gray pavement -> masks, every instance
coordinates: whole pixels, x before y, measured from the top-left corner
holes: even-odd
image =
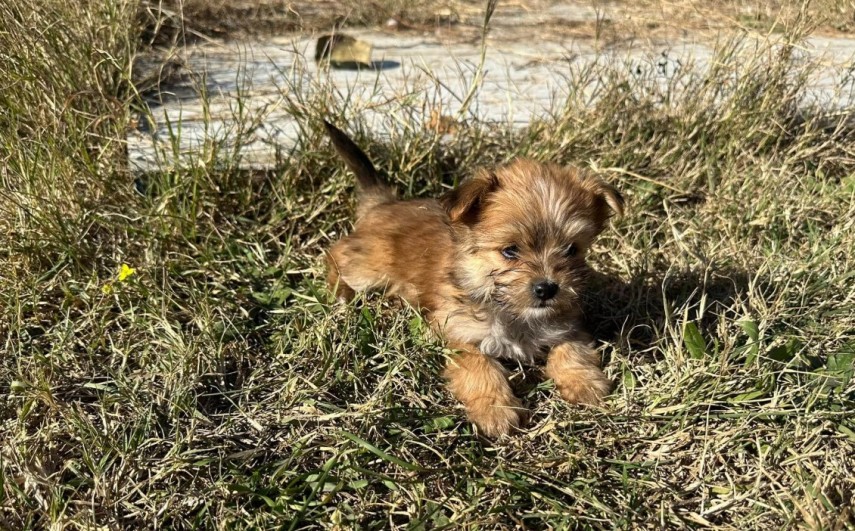
[[[299,106],[322,98],[331,109],[346,108],[347,115],[359,115],[376,135],[383,136],[396,127],[423,127],[439,114],[459,119],[497,122],[520,127],[548,114],[572,97],[575,105],[590,105],[596,96],[595,84],[588,85],[586,92],[570,94],[571,78],[580,75],[594,64],[608,64],[658,78],[664,84],[680,69],[705,69],[713,56],[712,44],[680,38],[669,42],[625,43],[603,49],[591,41],[552,31],[548,36],[509,32],[490,33],[483,71],[483,83],[463,113],[461,108],[480,64],[480,40],[476,37],[449,39],[434,32],[402,32],[364,30],[347,32],[372,44],[377,69],[336,70],[314,63],[315,36],[293,35],[252,42],[208,42],[181,49],[180,66],[172,77],[161,82],[158,94],[150,94],[148,116],[141,112],[138,128],[127,136],[132,170],[145,171],[181,164],[197,164],[214,156],[211,145],[230,154],[239,149],[242,167],[268,167],[295,146],[305,125],[299,117]],[[850,75],[854,69],[855,40],[840,38],[810,38],[799,51],[805,58],[820,59],[821,66],[811,83],[813,95],[829,106],[848,107],[853,103]],[[141,57],[140,68],[156,66],[161,58]],[[524,26],[530,33],[537,20]]]

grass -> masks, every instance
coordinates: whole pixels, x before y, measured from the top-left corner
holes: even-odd
[[[785,45],[724,42],[708,70],[687,66],[666,86],[656,81],[654,70],[628,69],[607,58],[567,74],[575,96],[523,131],[470,121],[448,143],[429,131],[397,125],[391,145],[374,141],[354,108],[350,128],[409,196],[436,193],[475,167],[521,155],[594,166],[626,193],[630,213],[606,233],[592,254],[596,270],[587,313],[617,387],[603,410],[579,409],[552,399],[552,385],[519,373],[514,378],[534,414],[528,431],[498,443],[477,439],[438,377],[444,353],[415,312],[372,296],[353,306],[330,304],[323,283],[321,252],[350,225],[352,182],[323,140],[319,119],[335,102],[332,95],[291,94],[288,101],[307,125],[297,156],[268,170],[245,171],[234,157],[135,176],[128,171],[124,140],[136,98],[129,67],[141,34],[135,2],[48,2],[0,4],[0,180],[0,527],[12,529],[69,528],[414,528],[615,527],[852,528],[855,457],[855,143],[850,115],[806,104],[812,67]],[[796,44],[804,37],[797,26],[784,35]],[[585,103],[586,88],[599,91],[594,103]],[[402,101],[398,117],[415,112]]]
[[[180,43],[213,37],[228,38],[247,38],[298,31],[325,31],[335,26],[382,25],[393,17],[405,28],[421,31],[444,30],[454,34],[454,29],[481,25],[484,0],[372,0],[361,2],[348,2],[339,0],[142,0],[139,20],[142,41],[160,45]],[[785,32],[788,24],[805,12],[809,14],[821,33],[850,34],[855,28],[855,3],[851,0],[813,0],[807,3],[776,0],[752,0],[736,2],[710,2],[706,0],[634,0],[629,2],[575,2],[579,7],[596,9],[601,14],[596,22],[583,18],[568,20],[560,18],[554,21],[555,27],[547,30],[542,22],[533,32],[554,31],[579,38],[621,42],[647,37],[668,40],[689,30],[694,34],[731,29],[735,26],[760,31]],[[505,24],[513,27],[521,15],[539,12],[554,5],[568,4],[557,0],[523,0],[498,4],[498,12],[509,17]]]
[[[215,36],[228,38],[247,37],[297,31],[328,30],[334,26],[382,25],[393,16],[413,25],[448,24],[460,19],[460,9],[468,12],[481,3],[477,0],[452,0],[444,2],[434,2],[427,0],[385,0],[362,2],[348,2],[340,0],[302,0],[285,2],[280,0],[222,0],[214,2],[207,0],[142,0],[139,18],[143,40],[160,44]]]

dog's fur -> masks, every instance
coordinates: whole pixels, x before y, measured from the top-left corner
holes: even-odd
[[[350,300],[357,291],[376,289],[401,297],[422,311],[455,352],[444,372],[451,391],[464,405],[471,421],[488,437],[505,434],[521,425],[525,412],[509,385],[504,367],[495,358],[508,358],[528,364],[546,358],[545,374],[553,380],[562,397],[573,403],[595,404],[609,391],[610,383],[599,367],[599,356],[581,325],[580,293],[588,272],[584,256],[612,213],[623,214],[623,199],[612,186],[578,169],[520,159],[493,171],[481,171],[441,198],[398,201],[365,155],[343,132],[324,122],[336,150],[358,178],[357,219],[353,233],[337,242],[328,252],[328,283],[339,299]],[[557,284],[557,291],[552,298],[537,297],[535,285]]]

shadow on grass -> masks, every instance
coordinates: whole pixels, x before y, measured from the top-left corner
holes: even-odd
[[[585,302],[585,311],[588,328],[597,340],[618,343],[630,342],[635,349],[654,353],[653,345],[656,340],[656,331],[664,328],[667,314],[680,312],[682,308],[699,304],[703,297],[706,310],[696,323],[703,337],[711,337],[715,335],[713,328],[721,316],[728,317],[727,312],[740,301],[747,305],[748,292],[754,287],[764,293],[769,291],[770,281],[755,278],[751,271],[723,268],[704,271],[687,270],[675,272],[661,271],[645,273],[624,281],[614,276],[597,272],[591,275]]]
[[[631,347],[633,352],[642,354],[641,362],[652,362],[656,360],[658,330],[665,328],[666,314],[671,311],[679,321],[682,308],[698,304],[703,296],[706,310],[700,320],[695,321],[703,338],[715,338],[717,334],[714,328],[721,317],[731,318],[727,313],[739,301],[746,304],[753,276],[749,271],[723,269],[709,272],[685,271],[667,273],[663,271],[638,275],[626,282],[615,276],[592,271],[584,302],[586,328],[597,342],[609,343],[620,349]],[[536,401],[544,397],[533,398],[536,388],[546,380],[541,366],[522,369],[514,363],[503,363],[512,373],[511,383],[516,395]],[[761,280],[755,284],[765,293],[769,284]],[[603,360],[603,367],[612,362],[607,352]]]

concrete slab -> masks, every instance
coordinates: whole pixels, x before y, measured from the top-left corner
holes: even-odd
[[[477,73],[481,52],[479,39],[470,33],[451,38],[444,34],[364,30],[347,32],[374,45],[375,70],[330,70],[313,62],[315,36],[289,35],[258,42],[209,42],[184,49],[175,72],[160,84],[160,92],[149,98],[149,109],[140,116],[138,129],[128,134],[129,152],[133,171],[147,171],[179,164],[193,164],[239,150],[243,167],[267,167],[295,147],[305,125],[299,113],[303,103],[323,99],[331,110],[345,108],[350,115],[359,114],[380,137],[396,127],[424,127],[439,115],[522,126],[547,114],[567,101],[571,84],[567,81],[597,62],[614,64],[660,79],[663,85],[681,68],[705,69],[714,52],[710,44],[682,38],[669,42],[624,43],[607,47],[557,31],[525,39],[518,31],[489,34],[482,85],[466,109],[461,109]],[[855,69],[855,39],[819,37],[808,40],[801,52],[805,58],[823,58],[822,66],[812,81],[814,97],[831,106],[851,106],[853,99],[851,75]],[[554,24],[561,13],[535,13],[524,27],[532,28],[541,20]],[[591,84],[588,94],[574,95],[577,104],[591,104],[596,88]],[[141,67],[159,65],[159,57],[141,58]],[[582,13],[575,11],[574,17],[597,17],[596,12]],[[336,101],[328,101],[332,90]]]

